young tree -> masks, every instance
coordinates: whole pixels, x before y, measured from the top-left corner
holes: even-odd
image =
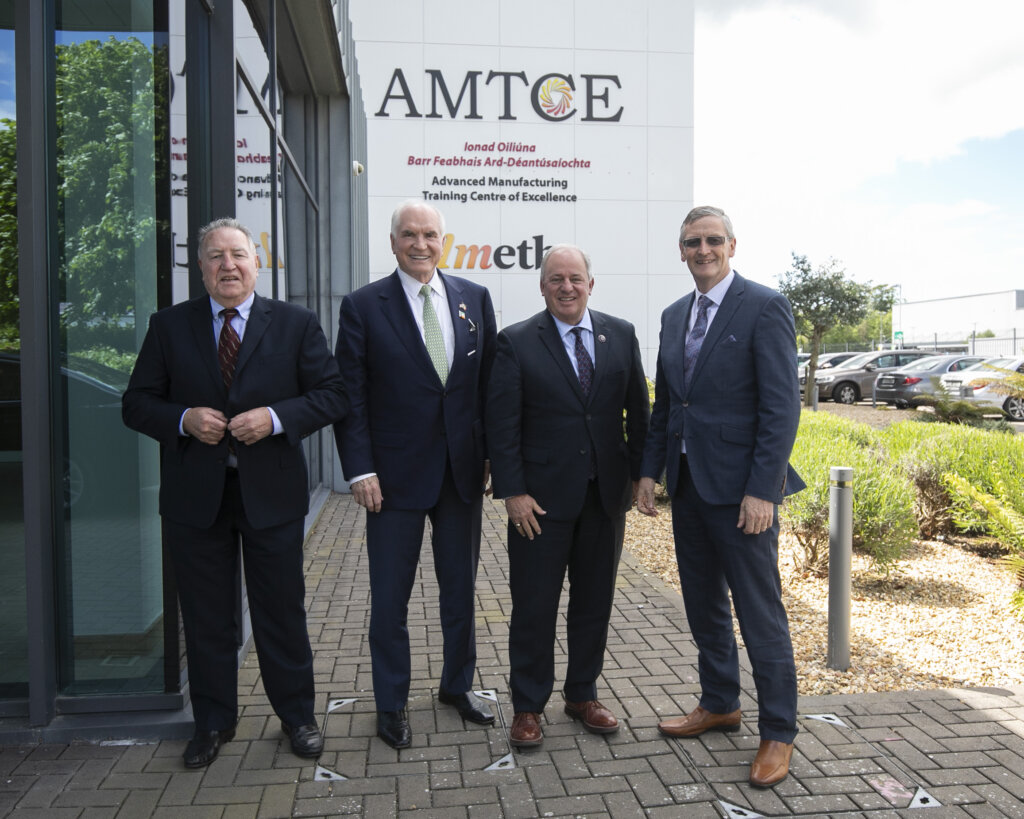
[[[856,283],[846,278],[845,271],[837,260],[833,259],[813,270],[807,257],[793,253],[791,268],[779,277],[779,289],[790,301],[798,327],[810,340],[810,358],[807,365],[807,378],[803,401],[807,407],[812,405],[812,390],[816,389],[814,380],[823,337],[829,329],[839,324],[856,324],[865,316],[873,294],[872,285]]]

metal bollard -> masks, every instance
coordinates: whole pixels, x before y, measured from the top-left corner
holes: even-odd
[[[816,383],[814,386],[814,390],[812,394],[812,399],[811,408],[814,412],[818,411],[819,397],[819,390]]]
[[[853,469],[849,467],[831,467],[830,473],[829,562],[828,644],[827,667],[844,671],[850,667],[851,582],[852,563],[853,497]]]

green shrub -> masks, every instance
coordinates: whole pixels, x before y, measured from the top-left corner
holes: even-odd
[[[1007,499],[1011,508],[1024,512],[1024,487],[1016,476],[1024,473],[1024,439],[1018,436],[1009,437],[1001,433],[957,425],[930,425],[902,423],[893,425],[881,431],[881,437],[891,456],[914,484],[917,494],[915,505],[920,535],[926,539],[950,534],[958,530],[974,533],[984,531],[985,527],[981,517],[976,516],[972,523],[968,507],[960,511],[960,525],[953,520],[953,503],[945,476],[948,472],[964,478],[973,486],[987,493],[993,493],[999,484],[1007,487]]]
[[[958,524],[974,527],[979,516],[985,527],[985,531],[1010,549],[1010,553],[1002,559],[1004,563],[1017,578],[1018,588],[1011,597],[1011,609],[1020,621],[1024,623],[1024,514],[1012,507],[1012,494],[1003,482],[998,482],[993,493],[982,492],[959,475],[948,473],[943,477],[954,499],[954,517]],[[970,512],[963,520],[960,513],[966,510]]]
[[[867,425],[854,422],[829,413],[817,413],[804,410],[791,462],[807,483],[807,488],[787,499],[782,512],[782,525],[795,537],[802,550],[797,563],[805,570],[824,574],[827,570],[829,532],[830,468],[834,466],[853,467],[853,547],[867,552],[878,569],[887,573],[898,560],[916,533],[913,488],[899,468],[888,456],[880,433]]]

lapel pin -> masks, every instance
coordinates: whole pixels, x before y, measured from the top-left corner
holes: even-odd
[[[601,334],[597,336],[598,343],[599,342],[604,344],[607,340],[605,336],[606,335]]]
[[[464,311],[460,309],[458,314],[460,319],[466,319],[466,315]]]

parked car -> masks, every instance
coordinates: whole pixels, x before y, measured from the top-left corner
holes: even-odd
[[[824,353],[819,355],[816,372],[826,369],[832,368],[839,365],[853,357],[862,353],[847,351],[842,352]],[[803,393],[806,383],[808,369],[807,362],[805,359],[798,367],[798,374],[801,392]]]
[[[919,359],[894,371],[878,375],[875,382],[874,395],[877,400],[902,408],[913,407],[933,399],[939,388],[939,379],[944,373],[958,372],[984,360],[983,356],[960,354],[944,354],[930,356]]]
[[[65,454],[64,473],[64,507],[78,511],[104,509],[124,515],[131,498],[138,495],[138,436],[125,427],[121,419],[121,395],[127,384],[127,375],[90,360],[72,357],[61,364],[59,385],[68,419],[68,450]],[[0,471],[5,485],[21,486],[23,453],[22,448],[22,411],[20,382],[21,360],[18,352],[0,352]]]
[[[1015,421],[1024,421],[1024,398],[1017,396],[1006,396],[991,389],[992,384],[1005,378],[1007,374],[997,370],[1006,370],[1024,373],[1024,356],[1013,358],[987,359],[968,369],[959,372],[947,374],[941,377],[941,386],[950,397],[960,399],[994,411],[1001,411]]]
[[[838,366],[816,374],[819,399],[832,399],[838,403],[851,404],[870,394],[878,373],[891,371],[906,365],[912,361],[931,355],[930,351],[905,349],[868,352],[852,357]]]

